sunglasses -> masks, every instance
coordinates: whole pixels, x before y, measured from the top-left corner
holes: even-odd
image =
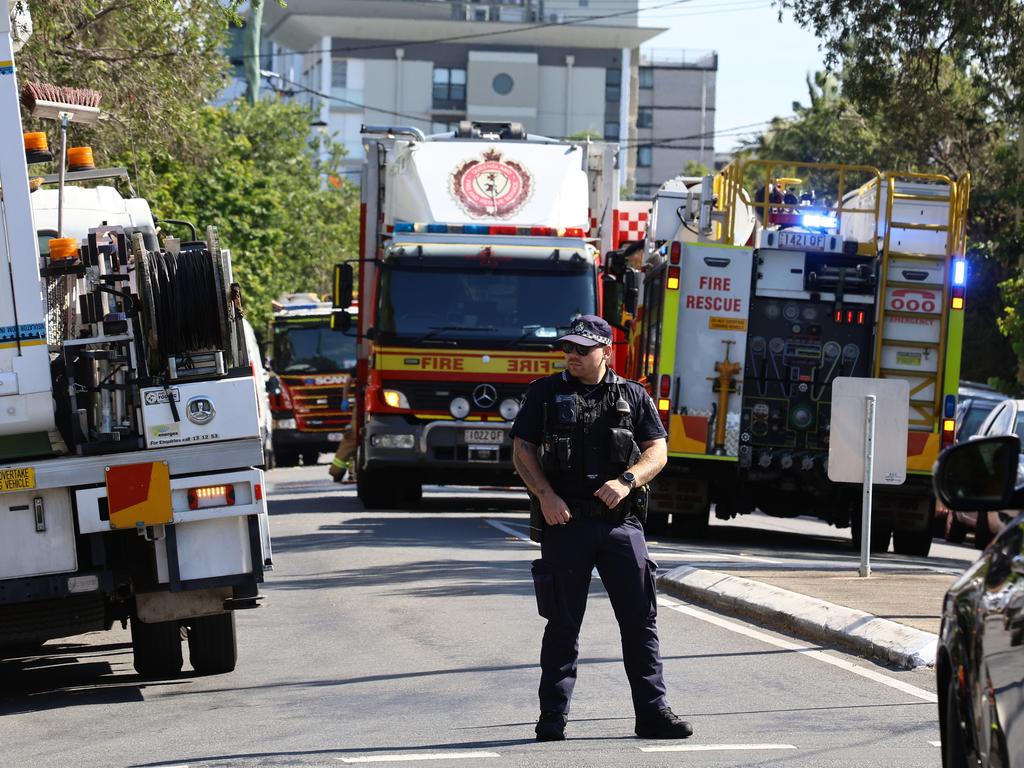
[[[581,345],[571,342],[566,341],[561,343],[561,348],[564,353],[568,354],[574,352],[579,356],[587,356],[595,349],[599,348],[600,345],[587,346]]]

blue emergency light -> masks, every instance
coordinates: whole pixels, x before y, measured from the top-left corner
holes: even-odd
[[[957,259],[953,261],[953,269],[952,284],[955,286],[965,286],[966,282],[966,261],[962,259]]]
[[[801,216],[801,225],[806,228],[825,229],[836,229],[838,222],[836,217],[813,213],[808,213]]]

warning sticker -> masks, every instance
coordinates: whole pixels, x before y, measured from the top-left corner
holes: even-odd
[[[904,365],[921,366],[922,362],[922,354],[919,352],[913,352],[897,351],[897,364]]]
[[[747,320],[742,318],[735,318],[711,316],[708,320],[708,327],[712,330],[739,331],[746,331],[747,327]]]

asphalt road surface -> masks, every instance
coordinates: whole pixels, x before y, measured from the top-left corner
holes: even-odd
[[[595,578],[581,640],[581,664],[566,742],[539,744],[533,739],[542,619],[537,616],[528,564],[539,552],[525,537],[527,517],[522,494],[430,488],[419,511],[364,512],[351,487],[333,485],[322,466],[274,470],[268,474],[275,568],[266,581],[264,607],[238,614],[239,666],[233,674],[195,678],[188,669],[176,678],[143,681],[132,670],[128,631],[119,629],[47,644],[41,655],[0,663],[0,743],[5,766],[90,768],[94,766],[334,766],[369,763],[398,766],[415,761],[441,766],[797,766],[809,768],[880,766],[907,768],[940,766],[933,675],[925,671],[896,672],[829,649],[816,649],[775,633],[665,597],[660,598],[659,625],[671,706],[694,725],[695,735],[683,742],[637,740],[615,622],[599,579]],[[650,546],[662,569],[693,561],[710,567],[779,558],[849,556],[848,533],[810,522],[748,519],[712,526],[713,537],[697,546],[665,537]],[[969,548],[941,547],[942,568],[974,559]]]

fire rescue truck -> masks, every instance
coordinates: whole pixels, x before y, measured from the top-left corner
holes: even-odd
[[[909,381],[908,479],[904,485],[875,488],[871,547],[884,551],[892,538],[896,553],[927,555],[930,546],[934,511],[929,472],[940,448],[952,442],[964,314],[966,216],[970,178],[882,171],[869,166],[801,164],[759,160],[733,163],[713,178],[670,180],[656,195],[644,250],[641,293],[632,331],[627,374],[646,381],[669,433],[669,465],[654,484],[649,528],[662,529],[670,515],[673,532],[694,535],[707,527],[711,506],[718,518],[759,510],[774,516],[814,515],[840,527],[854,526],[854,542],[860,542],[859,488],[830,482],[827,472],[832,381],[839,376],[897,378]]]
[[[124,169],[97,169],[88,148],[64,148],[77,123],[97,121],[100,111],[95,104],[72,103],[73,92],[27,87],[26,105],[35,117],[56,119],[61,149],[51,153],[46,132],[22,133],[10,12],[0,17],[0,252],[7,268],[0,284],[0,656],[19,655],[50,640],[130,623],[136,671],[149,677],[176,674],[182,668],[182,633],[187,634],[191,665],[197,673],[229,672],[236,665],[235,609],[257,607],[264,569],[270,561],[255,385],[242,334],[241,296],[232,278],[229,252],[220,248],[213,228],[187,241],[159,235],[147,202],[111,187],[109,179],[125,180]],[[28,165],[37,171],[55,162],[58,172],[29,183]],[[20,43],[29,26],[18,24]]]
[[[300,455],[305,465],[316,464],[321,453],[334,452],[351,419],[352,384],[356,363],[356,344],[354,335],[333,332],[331,328],[332,304],[311,293],[294,293],[281,296],[273,305],[273,316],[270,328],[273,376],[268,383],[273,419],[273,460],[276,465],[284,467],[297,465]]]
[[[612,247],[617,186],[614,164],[616,147],[527,135],[517,123],[462,123],[456,131],[427,137],[415,127],[364,127],[365,159],[362,187],[358,378],[356,413],[358,496],[369,509],[416,502],[425,483],[466,485],[515,483],[509,432],[528,382],[563,368],[565,356],[555,348],[556,339],[577,315],[598,312],[604,294],[605,308],[611,316],[625,285],[601,285],[601,254]],[[348,307],[355,272],[347,263],[336,270],[335,307]]]

